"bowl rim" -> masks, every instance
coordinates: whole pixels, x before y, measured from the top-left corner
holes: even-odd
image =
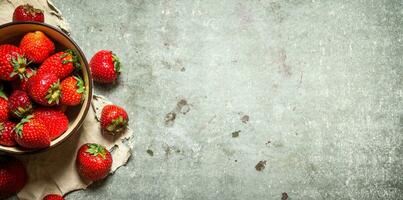
[[[79,46],[71,37],[58,27],[45,23],[29,21],[24,22],[11,22],[0,25],[0,29],[11,26],[16,25],[24,25],[28,24],[43,26],[51,29],[55,31],[60,34],[70,42],[71,42],[76,49],[81,57],[81,59],[84,64],[87,71],[88,79],[88,91],[87,102],[84,106],[84,110],[83,114],[81,118],[78,122],[76,127],[74,127],[69,134],[53,145],[46,148],[38,149],[23,149],[19,151],[13,151],[2,149],[0,149],[0,154],[4,153],[7,154],[22,155],[26,155],[38,153],[47,151],[57,146],[58,146],[64,142],[74,134],[78,132],[87,116],[89,109],[90,109],[93,96],[93,80],[90,68],[87,60],[84,53]]]

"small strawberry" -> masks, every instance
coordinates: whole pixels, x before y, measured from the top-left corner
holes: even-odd
[[[26,183],[28,178],[24,164],[18,160],[14,158],[6,156],[1,156],[0,159],[0,197],[6,197],[18,192],[24,187]]]
[[[39,68],[38,70],[38,74],[43,74],[48,73],[55,74],[59,79],[63,79],[64,78],[71,74],[74,70],[75,69],[79,69],[80,65],[78,57],[76,53],[72,50],[67,50],[64,52],[59,52],[51,56],[45,60]]]
[[[114,134],[122,132],[127,126],[128,122],[128,116],[126,111],[122,108],[118,106],[114,105],[105,105],[103,109],[101,114],[101,118],[100,120],[102,129],[107,131],[107,133]]]
[[[14,11],[13,16],[13,22],[20,21],[29,21],[44,22],[44,15],[42,10],[34,8],[33,6],[29,4],[24,4],[26,5],[21,5],[17,7]]]
[[[41,63],[53,53],[55,49],[55,45],[54,44],[43,32],[39,31],[34,31],[36,32],[31,32],[26,34],[22,39],[20,43],[20,47],[25,53],[28,59],[34,63]]]
[[[56,194],[50,194],[46,195],[43,199],[44,200],[64,200],[63,196]]]
[[[68,128],[69,121],[66,115],[61,111],[56,109],[46,108],[39,108],[35,110],[33,114],[35,118],[40,119],[47,129],[51,140],[55,139],[64,133]]]
[[[21,79],[17,79],[13,81],[12,86],[13,89],[16,90],[20,90],[28,92],[27,91],[28,80],[36,74],[36,70],[33,69],[28,67],[26,69],[25,77]]]
[[[5,121],[0,123],[0,145],[7,146],[16,146],[16,143],[14,139],[15,133],[14,131],[15,123],[9,121]]]
[[[28,93],[32,100],[39,104],[43,105],[44,106],[52,106],[58,104],[59,104],[60,92],[60,85],[59,80],[55,75],[51,74],[38,74],[29,79],[28,86]]]
[[[84,98],[84,90],[85,92],[84,83],[80,76],[70,76],[62,81],[61,84],[61,104],[66,105],[72,106],[79,105],[82,101]]]
[[[30,115],[23,119],[22,119],[20,123],[16,125],[15,130],[16,134],[15,135],[15,140],[19,145],[23,147],[32,149],[35,148],[45,148],[50,146],[51,139],[50,138],[47,128],[40,119],[38,119]]]
[[[4,80],[8,81],[13,80],[18,77],[15,75],[19,75],[22,79],[25,75],[26,67],[28,64],[27,59],[25,58],[23,50],[13,45],[5,44],[4,45],[0,45],[0,80]]]
[[[87,143],[87,144],[82,145],[78,151],[76,159],[76,166],[79,173],[82,177],[91,181],[96,181],[105,178],[111,170],[112,162],[112,157],[110,153],[104,146],[97,144],[91,144]]]
[[[8,105],[9,111],[13,117],[20,118],[21,118],[32,112],[32,105],[31,101],[26,92],[19,90],[14,90],[12,94],[10,96],[8,101]]]
[[[120,72],[121,65],[119,60],[117,56],[111,51],[106,50],[102,50],[98,52],[92,57],[92,58],[90,62],[91,72],[95,81],[102,83],[111,83],[115,82]]]
[[[8,101],[8,99],[2,90],[2,87],[0,87],[0,122],[3,122],[7,120],[9,116]]]

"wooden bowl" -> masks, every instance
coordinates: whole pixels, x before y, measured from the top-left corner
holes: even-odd
[[[18,46],[20,40],[26,33],[36,31],[42,31],[56,44],[56,52],[71,49],[76,51],[80,59],[82,70],[82,77],[85,83],[86,98],[81,105],[74,107],[67,107],[66,114],[70,121],[68,130],[56,139],[52,141],[50,147],[43,149],[27,149],[20,147],[10,147],[0,146],[0,151],[10,154],[22,154],[39,152],[47,150],[60,144],[78,131],[86,116],[91,105],[93,84],[92,82],[92,78],[88,64],[84,54],[77,44],[67,35],[58,28],[44,23],[28,22],[14,22],[0,25],[0,44],[13,44]]]

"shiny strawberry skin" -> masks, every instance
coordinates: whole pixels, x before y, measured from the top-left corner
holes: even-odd
[[[28,177],[24,164],[20,161],[14,158],[6,156],[2,156],[0,159],[0,197],[6,197],[11,195],[21,190],[25,185],[27,181]]]
[[[112,162],[112,157],[109,151],[102,146],[97,144],[90,144],[88,143],[81,146],[77,153],[76,162],[76,166],[78,171],[81,176],[88,180],[92,181],[96,181],[105,178],[111,170]]]
[[[63,196],[56,194],[48,194],[50,195],[46,195],[43,199],[44,200],[64,200]]]
[[[21,5],[17,7],[14,11],[13,16],[13,22],[20,21],[29,21],[44,22],[44,15],[42,10],[38,9],[36,9],[32,6],[28,4],[24,4],[26,5]]]
[[[26,34],[22,39],[20,43],[20,48],[24,51],[27,58],[34,63],[41,63],[53,53],[55,49],[55,45],[54,44],[43,32],[39,31],[34,31],[36,32],[31,32]]]
[[[33,114],[35,118],[40,119],[47,129],[51,140],[55,139],[64,133],[68,128],[69,121],[66,115],[61,111],[56,109],[48,108],[37,108],[34,112]]]
[[[15,136],[14,128],[16,124],[10,121],[0,122],[0,145],[7,146],[16,146],[16,143],[14,138]]]
[[[36,74],[36,75],[29,79],[28,86],[28,93],[32,100],[39,104],[43,105],[44,106],[51,106],[55,105],[59,103],[60,93],[60,85],[59,80],[55,75],[51,74]]]
[[[92,57],[92,58],[90,62],[91,73],[92,73],[94,81],[102,83],[112,83],[116,81],[118,76],[120,72],[120,62],[117,56],[110,51],[106,50],[102,50],[98,52]]]
[[[61,98],[60,100],[62,105],[66,105],[73,106],[78,105],[82,102],[85,89],[84,88],[84,84],[81,78],[74,76],[70,76],[72,77],[68,77],[61,82]]]
[[[101,124],[101,128],[109,133],[116,134],[114,133],[119,133],[124,130],[127,126],[129,120],[128,117],[127,112],[121,107],[114,105],[105,105],[102,111],[100,120]]]
[[[25,91],[18,90],[14,90],[12,94],[10,96],[8,100],[8,103],[9,111],[13,117],[18,118],[22,118],[28,114],[30,114],[32,111],[32,103],[28,95]]]
[[[15,140],[20,146],[31,149],[40,148],[45,148],[50,146],[51,139],[50,138],[47,128],[40,119],[34,118],[36,117],[31,118],[29,118],[33,116],[29,116],[25,118],[18,124],[17,123],[16,129]]]
[[[5,44],[4,45],[0,45],[0,80],[4,80],[9,81],[16,79],[18,77],[18,73],[22,77],[23,77],[25,72],[25,68],[27,64],[27,61],[24,55],[24,51],[21,49],[13,45]]]
[[[44,74],[49,73],[54,74],[60,79],[62,79],[66,77],[72,73],[77,66],[77,68],[80,66],[78,61],[78,57],[76,56],[75,52],[71,50],[68,50],[64,52],[59,52],[46,59],[39,68],[38,70],[38,74]]]

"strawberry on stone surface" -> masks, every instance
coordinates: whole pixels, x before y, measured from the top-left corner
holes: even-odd
[[[88,143],[81,146],[77,153],[76,162],[76,166],[79,173],[82,177],[88,180],[92,181],[96,181],[105,178],[109,173],[111,169],[112,163],[112,157],[109,151],[102,145]]]
[[[24,21],[29,21],[44,22],[44,17],[43,10],[34,8],[33,6],[29,4],[24,4],[26,5],[21,5],[17,7],[14,11],[13,16],[13,22]]]
[[[50,146],[51,139],[50,138],[49,133],[47,128],[40,119],[37,119],[31,115],[22,119],[20,123],[16,125],[15,130],[16,134],[15,135],[15,140],[20,146],[31,149],[41,148],[45,148]]]
[[[102,110],[100,122],[101,122],[101,128],[107,132],[107,133],[114,134],[120,133],[125,130],[128,124],[128,117],[127,113],[123,108],[116,105],[106,105]]]
[[[105,50],[100,50],[102,51],[97,52],[92,58],[90,62],[91,73],[92,73],[94,81],[101,83],[113,83],[117,80],[119,73],[120,75],[121,64],[118,57],[111,51]]]

